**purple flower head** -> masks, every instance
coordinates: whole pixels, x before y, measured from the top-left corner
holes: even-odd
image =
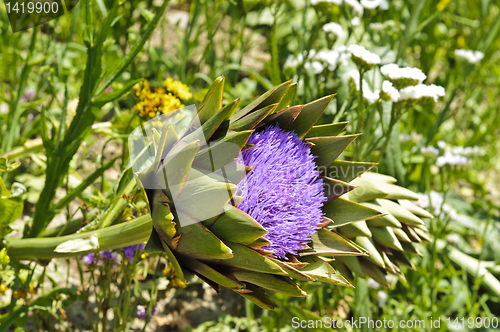
[[[101,252],[100,253],[100,257],[105,260],[111,261],[113,264],[113,268],[117,267],[116,266],[119,262],[119,257],[120,257],[118,253],[112,250],[105,250]]]
[[[137,308],[137,315],[139,319],[145,320],[147,316],[147,307],[146,307],[142,305],[138,305]],[[155,316],[158,311],[158,309],[156,306],[152,308],[151,312],[151,316]]]
[[[319,173],[313,160],[317,157],[312,155],[309,147],[297,136],[292,132],[286,132],[277,126],[270,126],[259,132],[253,133],[248,142],[257,145],[242,153],[244,164],[251,167],[255,167],[238,185],[237,195],[243,196],[245,200],[237,207],[247,213],[262,225],[268,232],[265,236],[271,243],[263,248],[274,252],[275,257],[286,259],[286,254],[295,254],[310,242],[310,236],[318,229],[317,225],[321,223],[323,214],[321,209],[326,198],[323,192],[323,182],[318,177]]]
[[[137,308],[137,315],[139,319],[145,320],[147,315],[147,311],[145,306],[141,305],[138,305]]]
[[[123,252],[125,256],[129,261],[131,263],[133,262],[136,250],[140,251],[144,250],[144,244],[140,243],[141,244],[128,246],[123,248]]]
[[[33,100],[35,96],[35,89],[30,87],[31,88],[26,89],[25,93],[21,98],[24,103],[25,103],[29,102]]]
[[[88,253],[90,254],[83,255],[82,258],[82,262],[87,265],[89,265],[95,263],[95,254],[93,253]]]

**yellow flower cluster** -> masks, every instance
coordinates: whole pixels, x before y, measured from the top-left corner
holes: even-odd
[[[162,88],[151,88],[147,80],[145,80],[137,84],[133,88],[136,96],[140,101],[134,106],[134,110],[142,117],[147,119],[156,117],[157,115],[172,112],[184,106],[180,100],[186,100],[192,98],[189,88],[184,84],[171,78],[168,78],[163,82],[166,89]]]
[[[172,93],[179,97],[179,98],[183,100],[187,100],[192,98],[192,94],[189,90],[189,89],[186,85],[179,81],[176,81],[171,78],[167,78],[164,82],[164,85],[167,90]]]

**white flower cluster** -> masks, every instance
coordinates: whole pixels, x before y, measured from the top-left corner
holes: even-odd
[[[410,142],[408,141],[418,142],[422,140],[423,136],[420,134],[413,132],[412,131],[410,135],[403,133],[402,132],[399,136],[400,141],[403,142]]]
[[[381,67],[381,73],[394,83],[398,90],[407,86],[414,85],[421,83],[426,79],[426,76],[420,69],[411,67],[405,67],[401,68],[395,64],[388,64]]]
[[[437,156],[439,153],[439,149],[438,149],[434,147],[431,146],[427,147],[421,147],[420,151],[423,155],[428,156]]]
[[[435,215],[440,215],[442,210],[446,215],[449,215],[452,219],[456,218],[457,214],[456,210],[452,208],[448,203],[444,203],[443,197],[440,193],[435,191],[431,191],[429,195],[422,193],[416,193],[419,197],[418,201],[415,202],[416,205],[422,208],[427,209],[432,208]],[[403,207],[407,204],[412,204],[408,201],[400,200],[399,202]],[[430,195],[430,201],[428,200]]]
[[[416,101],[418,100],[426,102],[432,101],[437,102],[438,98],[445,96],[445,90],[443,87],[432,84],[430,85],[419,84],[415,86],[408,86],[400,90],[400,96],[399,101],[410,100]]]
[[[362,0],[360,1],[362,6],[367,9],[376,9],[377,7],[383,10],[387,10],[389,8],[389,4],[387,0]]]
[[[475,51],[462,49],[458,49],[454,51],[455,56],[460,59],[465,60],[471,64],[475,64],[482,60],[484,58],[484,54],[480,51]]]
[[[443,155],[438,157],[436,161],[436,166],[441,167],[445,166],[446,165],[456,166],[461,165],[468,165],[470,164],[470,160],[466,157],[458,154],[454,154],[454,153],[448,151]]]
[[[378,55],[367,50],[363,46],[355,44],[350,44],[347,49],[349,53],[351,53],[353,61],[360,67],[364,70],[367,70],[371,68],[375,65],[380,64],[381,60]]]
[[[308,62],[304,64],[304,68],[307,70],[311,70],[314,74],[319,74],[324,71],[324,67],[322,63],[318,61],[311,61],[313,62]]]
[[[315,59],[325,64],[328,68],[330,71],[334,71],[341,56],[341,55],[338,51],[334,50],[324,50],[320,51],[316,54]]]
[[[453,147],[451,151],[455,154],[459,154],[465,156],[482,156],[486,155],[486,150],[483,148],[477,146],[471,147],[455,146],[457,147]]]
[[[350,25],[355,27],[360,25],[361,23],[361,19],[358,17],[356,16],[352,18],[350,23],[352,24]]]
[[[311,0],[311,4],[314,6],[320,3],[332,3],[337,5],[341,5],[343,2],[343,0]]]
[[[380,96],[382,100],[393,102],[397,102],[398,101],[400,97],[400,93],[397,89],[393,87],[393,84],[389,81],[384,80],[382,86],[382,90]]]
[[[325,24],[323,27],[323,31],[325,31],[327,33],[335,35],[338,38],[342,38],[346,36],[346,33],[340,24],[333,22],[332,22]]]
[[[380,91],[378,90],[372,91],[370,87],[364,79],[362,83],[363,85],[363,98],[367,100],[369,103],[373,103],[379,99],[380,97]],[[352,82],[353,82],[357,92],[358,90],[359,92],[359,80],[360,78],[359,73],[357,70],[351,69],[346,74],[347,79]]]
[[[344,0],[346,4],[350,6],[353,10],[357,16],[362,16],[364,12],[364,7],[356,0]]]

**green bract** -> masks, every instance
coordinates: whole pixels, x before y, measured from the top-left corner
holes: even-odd
[[[319,280],[349,287],[353,272],[362,277],[368,275],[385,283],[384,274],[388,271],[402,276],[396,263],[411,265],[404,252],[418,253],[410,243],[424,237],[426,230],[420,219],[394,201],[398,199],[414,199],[414,193],[391,184],[392,178],[369,173],[357,179],[375,164],[336,160],[357,135],[336,136],[344,129],[346,123],[314,126],[334,96],[328,96],[305,105],[289,106],[297,87],[288,81],[267,92],[242,109],[238,109],[238,100],[223,106],[224,77],[220,77],[211,86],[194,120],[180,128],[187,128],[186,133],[176,132],[172,124],[154,124],[149,133],[141,131],[152,138],[153,160],[147,169],[136,172],[136,178],[147,198],[154,228],[147,247],[151,251],[165,251],[179,278],[186,283],[195,274],[217,290],[223,285],[266,309],[275,307],[267,293],[271,291],[296,296],[308,296],[293,280]],[[317,156],[316,163],[324,179],[327,201],[323,207],[325,218],[309,245],[287,261],[281,261],[270,256],[271,252],[261,249],[270,242],[262,237],[268,232],[256,221],[237,207],[244,197],[235,196],[236,185],[249,169],[238,169],[237,159],[241,151],[252,147],[247,141],[253,131],[270,124],[277,124],[284,130],[293,131],[311,146],[312,153]],[[357,186],[365,188],[364,192],[353,191],[349,200],[346,194]]]

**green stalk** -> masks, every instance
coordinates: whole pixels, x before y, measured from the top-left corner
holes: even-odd
[[[48,259],[60,257],[78,256],[92,252],[121,248],[127,246],[145,242],[148,240],[152,229],[152,221],[150,215],[148,214],[127,222],[94,231],[52,238],[28,238],[24,239],[16,238],[9,238],[5,239],[5,246],[12,261],[23,260],[29,260]],[[74,252],[54,252],[55,248],[66,241],[89,238],[91,236],[96,236],[99,240],[99,247],[93,250],[89,250]]]
[[[32,36],[26,60],[22,71],[19,85],[16,98],[12,107],[9,116],[10,120],[9,131],[7,136],[7,140],[4,141],[2,145],[2,151],[6,152],[11,150],[14,142],[15,136],[18,130],[19,126],[19,121],[22,114],[22,110],[18,106],[30,71],[31,65],[30,63],[35,46],[37,38],[38,31],[38,27],[35,27],[33,30]],[[12,118],[10,115],[12,113]]]

